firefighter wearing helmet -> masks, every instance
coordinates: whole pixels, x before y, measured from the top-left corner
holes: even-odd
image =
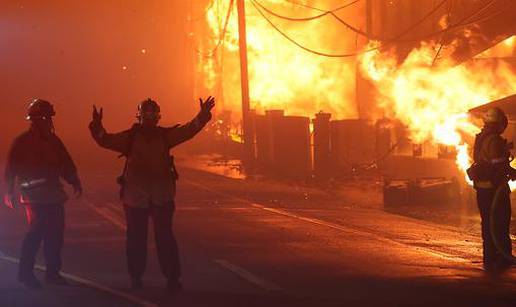
[[[40,245],[44,242],[44,252],[46,264],[46,282],[54,284],[67,284],[60,274],[61,264],[61,251],[63,243],[64,221],[64,203],[68,199],[61,182],[62,179],[73,186],[77,197],[82,193],[82,189],[75,165],[64,144],[54,132],[53,118],[56,114],[52,105],[45,100],[35,99],[29,103],[26,119],[31,122],[28,131],[24,132],[15,139],[9,151],[5,172],[5,181],[8,189],[3,201],[8,207],[13,208],[19,203],[24,204],[29,224],[29,229],[23,241],[19,269],[19,279],[26,287],[38,289],[41,285],[34,275],[33,270],[36,255]]]
[[[174,165],[173,156],[168,152],[174,147],[192,138],[199,133],[212,117],[211,111],[215,104],[214,98],[210,97],[205,100],[200,99],[200,110],[196,117],[185,125],[178,125],[171,127],[162,127],[158,125],[161,116],[159,103],[149,99],[140,103],[136,116],[138,121],[130,129],[117,133],[108,133],[102,124],[103,110],[93,107],[93,117],[90,127],[92,136],[100,146],[125,156],[126,162],[124,169],[118,181],[121,187],[120,194],[126,217],[127,231],[126,245],[127,265],[133,289],[139,289],[143,287],[142,279],[146,263],[147,247],[148,218],[152,218],[153,222],[159,262],[161,269],[167,280],[167,288],[171,293],[182,289],[180,267],[177,242],[172,231],[172,221],[175,208],[175,185],[178,175]]]
[[[481,218],[481,225],[483,244],[483,263],[485,271],[498,272],[507,269],[510,265],[510,261],[504,255],[511,255],[510,223],[511,214],[510,191],[507,180],[516,178],[516,171],[510,165],[512,143],[508,143],[501,135],[505,130],[508,124],[508,120],[504,112],[498,108],[490,108],[484,116],[484,127],[475,139],[473,159],[474,163],[468,170],[468,176],[473,180],[477,195],[477,202]],[[495,243],[499,243],[498,248]]]

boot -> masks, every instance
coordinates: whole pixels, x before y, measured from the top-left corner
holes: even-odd
[[[45,279],[46,283],[56,285],[64,286],[69,285],[68,281],[61,275],[58,273],[56,274],[47,274]]]
[[[25,276],[19,276],[18,280],[27,288],[30,289],[39,289],[41,288],[41,284],[37,278],[33,275],[29,275]]]
[[[167,283],[167,291],[168,289],[169,293],[174,294],[181,291],[183,288],[183,286],[180,280],[174,279],[169,279]]]

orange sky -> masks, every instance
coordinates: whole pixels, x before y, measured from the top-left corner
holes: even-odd
[[[187,1],[154,0],[150,1],[124,0],[96,1],[80,1],[60,0],[44,1],[36,0],[26,1],[2,0],[0,4],[0,98],[0,113],[4,119],[0,122],[0,162],[4,158],[7,145],[27,125],[23,119],[26,103],[31,97],[40,97],[55,103],[57,111],[56,125],[58,132],[76,155],[84,156],[88,150],[82,144],[93,145],[86,128],[89,120],[91,104],[96,103],[105,107],[106,125],[114,130],[127,128],[133,120],[137,103],[148,97],[156,98],[162,105],[164,113],[164,124],[187,120],[195,113],[197,106],[192,100],[191,77],[190,72],[191,54],[186,34],[186,23]]]

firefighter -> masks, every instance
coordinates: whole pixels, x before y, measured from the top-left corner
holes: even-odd
[[[60,179],[63,179],[74,188],[75,194],[79,197],[82,193],[82,189],[75,164],[60,138],[54,133],[53,117],[55,113],[53,106],[48,102],[40,99],[36,99],[29,103],[26,119],[30,121],[30,128],[15,139],[10,149],[5,171],[5,181],[7,185],[7,192],[4,198],[5,204],[12,209],[18,203],[24,204],[29,225],[29,229],[23,241],[19,269],[19,281],[29,288],[40,288],[41,284],[34,275],[33,271],[36,255],[40,245],[43,241],[46,266],[46,282],[51,284],[66,285],[66,280],[60,275],[61,263],[61,250],[63,245],[64,219],[64,203],[68,199]]]
[[[121,199],[124,206],[127,227],[126,238],[126,251],[128,271],[131,279],[131,285],[134,290],[143,288],[142,277],[146,266],[148,221],[150,216],[153,220],[158,259],[162,272],[167,279],[167,288],[172,293],[182,289],[180,267],[177,242],[172,231],[172,221],[175,208],[174,198],[176,181],[178,177],[174,164],[173,157],[169,153],[170,149],[190,139],[200,132],[212,117],[211,111],[215,104],[214,98],[210,97],[205,100],[200,99],[200,111],[194,119],[186,124],[169,127],[157,126],[161,117],[159,104],[149,98],[139,104],[136,117],[138,122],[129,129],[122,132],[111,134],[104,129],[102,122],[103,110],[93,107],[93,117],[90,127],[91,133],[96,142],[102,147],[115,151],[126,157],[126,163],[123,173],[117,180],[121,186]]]
[[[501,135],[508,125],[508,119],[502,110],[498,108],[492,108],[487,111],[484,118],[484,126],[480,133],[476,135],[474,150],[474,165],[468,170],[468,174],[473,181],[477,194],[477,203],[481,218],[481,228],[483,243],[483,264],[485,270],[490,272],[503,270],[511,266],[511,262],[506,255],[511,255],[510,224],[511,214],[510,191],[507,180],[516,178],[516,170],[509,166],[511,156],[510,152],[511,146]],[[501,189],[496,205],[493,203],[497,189]],[[499,251],[496,246],[493,235],[499,243]]]

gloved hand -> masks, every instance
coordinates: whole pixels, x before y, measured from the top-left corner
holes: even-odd
[[[15,193],[6,193],[4,196],[4,203],[8,208],[13,209],[15,208],[16,202],[16,198],[14,194]]]
[[[204,100],[201,98],[199,98],[200,106],[200,113],[204,115],[202,116],[209,116],[210,119],[211,117],[211,110],[214,108],[215,104],[215,98],[211,96],[210,96],[205,100]]]
[[[74,194],[76,198],[80,198],[81,197],[83,192],[82,185],[79,183],[72,185],[74,192]]]
[[[94,104],[93,108],[92,117],[92,121],[90,124],[90,128],[95,129],[93,130],[97,131],[101,130],[103,126],[102,127],[103,111],[103,107],[102,109],[101,107],[99,112]]]

